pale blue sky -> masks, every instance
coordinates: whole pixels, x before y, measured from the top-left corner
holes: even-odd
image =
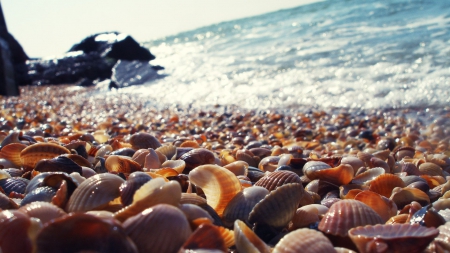
[[[256,15],[319,1],[317,0],[220,0],[163,0],[157,1],[149,0],[17,0],[0,0],[9,30],[21,44],[27,54],[31,57],[42,57],[61,54],[65,52],[74,44],[91,34],[106,31],[117,31],[129,34],[141,42],[224,21]]]

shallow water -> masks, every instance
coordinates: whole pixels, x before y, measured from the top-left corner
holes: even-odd
[[[131,93],[145,97],[153,105],[179,105],[197,107],[216,105],[236,105],[248,109],[313,107],[318,108],[355,108],[370,109],[387,108],[438,107],[450,105],[450,2],[441,0],[427,1],[412,0],[380,1],[339,0],[321,2],[249,18],[226,22],[144,43],[158,59],[151,63],[165,66],[163,78],[147,84],[123,89],[118,92]]]

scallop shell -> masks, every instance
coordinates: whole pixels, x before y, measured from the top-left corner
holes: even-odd
[[[398,210],[396,203],[391,200],[374,192],[365,190],[361,192],[356,195],[354,199],[360,201],[364,203],[370,207],[376,212],[379,214],[383,221],[384,222],[385,222],[391,217],[396,215]]]
[[[163,163],[162,163],[160,167],[162,168],[166,168],[166,167],[174,169],[177,172],[181,174],[183,171],[186,165],[185,161],[181,160],[168,160]]]
[[[319,216],[319,209],[314,206],[316,205],[308,205],[297,209],[295,214],[293,218],[292,219],[292,225],[289,230],[294,230],[300,228],[308,227],[310,224],[315,223],[320,221]],[[329,210],[326,208],[326,211],[321,214],[327,213],[325,212]]]
[[[354,228],[349,231],[349,235],[361,253],[370,252],[403,252],[418,253],[423,251],[434,238],[438,236],[439,230],[432,228],[428,228],[415,224],[387,224],[383,225],[367,226]]]
[[[382,168],[372,168],[362,173],[357,175],[353,178],[351,182],[354,184],[360,184],[360,185],[369,183],[377,177],[383,174],[385,174],[385,170]]]
[[[64,216],[49,223],[41,230],[36,239],[37,252],[113,252],[138,253],[134,245],[126,235],[124,230],[120,225],[115,222],[105,221],[90,214],[76,213]]]
[[[105,166],[108,171],[108,172],[119,173],[123,173],[126,175],[128,175],[136,171],[142,171],[141,166],[130,158],[125,156],[111,155],[105,160]]]
[[[115,213],[115,218],[120,221],[124,221],[130,217],[137,214],[150,207],[154,206],[158,204],[167,204],[175,206],[179,204],[181,197],[181,187],[179,183],[174,181],[166,182],[161,178],[154,178],[143,185],[136,191],[133,197],[133,203],[127,206]]]
[[[159,169],[161,165],[161,162],[158,155],[155,150],[151,149],[149,149],[149,153],[145,156],[144,167],[146,170],[155,169]]]
[[[32,241],[28,234],[29,229],[32,224],[30,218],[25,214],[16,210],[5,210],[0,212],[0,250],[5,253],[12,252],[32,252],[33,244],[32,246]]]
[[[84,212],[96,209],[100,209],[108,205],[109,202],[120,196],[120,192],[119,188],[121,184],[125,181],[118,176],[112,174],[108,174],[104,173],[93,176],[87,179],[76,188],[69,200],[66,207],[66,212]]]
[[[423,205],[427,205],[430,203],[430,199],[427,194],[420,190],[415,188],[395,188],[392,193],[390,197],[391,200],[395,202],[398,208],[399,209],[403,209],[404,206],[411,203],[413,201],[419,202],[423,207]]]
[[[210,151],[204,148],[197,148],[199,149],[194,149],[183,154],[179,159],[185,161],[186,165],[185,169],[185,173],[190,171],[199,166],[209,164],[214,164],[215,160],[215,158],[214,154]]]
[[[237,219],[234,224],[234,231],[236,248],[237,248],[239,252],[254,253],[270,253],[271,251],[269,247],[248,227],[245,223]]]
[[[355,173],[358,169],[365,166],[364,162],[359,159],[358,157],[352,156],[345,156],[347,157],[343,157],[341,161],[341,164],[348,164],[352,166]]]
[[[284,170],[280,171],[275,171],[268,174],[267,174],[255,183],[255,186],[260,186],[265,188],[270,191],[275,190],[276,188],[281,186],[285,184],[293,183],[297,183],[301,184],[300,177],[296,174],[294,172],[286,171],[282,171]]]
[[[8,178],[2,179],[0,181],[0,186],[3,190],[6,195],[8,195],[12,192],[21,193],[19,194],[24,194],[29,181],[28,179],[17,177],[12,177]]]
[[[32,170],[39,161],[43,159],[51,159],[60,155],[65,154],[70,154],[69,150],[59,145],[51,143],[36,143],[27,147],[21,151],[20,156],[21,161],[24,169],[27,170]]]
[[[294,215],[300,201],[304,193],[303,185],[296,183],[290,183],[279,187],[268,194],[264,199],[257,203],[251,212],[250,212],[248,220],[250,224],[258,223],[261,224],[265,224],[279,230],[287,225]]]
[[[377,193],[388,198],[391,196],[393,188],[400,187],[402,188],[406,186],[405,184],[400,177],[397,176],[392,174],[382,174],[370,182],[370,185],[369,190]]]
[[[441,167],[440,166],[430,162],[426,162],[419,165],[418,168],[421,174],[423,174],[433,176],[443,176],[443,171]]]
[[[177,152],[177,148],[171,144],[164,144],[164,145],[154,150],[159,152],[167,157],[167,160],[171,160],[175,159]]]
[[[46,202],[44,202],[36,201],[23,206],[18,209],[20,211],[26,214],[30,217],[32,217],[39,218],[43,224],[44,224],[50,221],[63,216],[67,214],[60,208],[50,203]]]
[[[120,192],[121,202],[123,206],[127,206],[131,204],[132,202],[134,193],[143,185],[152,179],[152,177],[147,174],[143,172],[133,172],[135,173],[131,173],[127,180],[120,187]]]
[[[28,193],[25,196],[21,202],[21,206],[23,206],[36,201],[51,202],[57,191],[54,188],[46,186],[42,186],[44,187],[39,187]]]
[[[197,205],[193,204],[181,204],[180,206],[180,210],[185,214],[188,221],[190,222],[197,219],[201,218],[205,218],[209,220],[212,223],[214,220],[209,213],[202,208]]]
[[[150,208],[146,209],[137,215],[130,218],[123,223],[123,227],[129,237],[133,240],[137,247],[139,252],[159,252],[176,253],[192,233],[188,222],[182,211],[173,206],[165,204],[161,204]]]
[[[222,219],[226,227],[232,227],[236,219],[238,219],[244,222],[248,223],[248,218],[249,214],[253,209],[256,204],[263,199],[269,192],[267,189],[259,186],[255,186],[253,187],[249,187],[238,193],[234,197],[228,204],[224,210]]]
[[[352,166],[347,164],[342,164],[336,167],[332,168],[326,168],[325,163],[319,162],[309,162],[304,166],[303,171],[306,176],[312,180],[317,179],[323,180],[339,186],[344,185],[350,183],[353,178],[354,172]],[[314,165],[309,165],[309,163],[314,163]]]
[[[343,237],[346,237],[349,229],[360,226],[380,224],[383,223],[382,218],[371,208],[365,204],[359,201],[355,200],[343,200],[338,202],[331,206],[329,210],[324,216],[320,222],[318,228],[321,231],[327,234],[335,235]]]
[[[280,159],[280,157],[278,156],[267,156],[260,161],[258,167],[261,171],[268,171],[272,172],[278,167],[278,163]]]
[[[226,169],[222,167],[215,165],[203,165],[197,167],[189,173],[189,178],[191,182],[202,189],[206,196],[207,202],[217,213],[221,217],[225,208],[231,200],[237,193],[241,191],[241,185],[239,180],[233,173]]]
[[[132,146],[132,148],[136,150],[143,149],[147,149],[149,148],[156,149],[161,146],[161,145],[157,138],[150,134],[140,132],[142,133],[137,133],[132,135],[129,140],[129,142]]]
[[[244,161],[236,161],[223,166],[223,167],[229,170],[235,174],[237,176],[241,175],[246,176],[247,176],[249,165],[249,164]]]
[[[289,233],[282,238],[276,245],[271,253],[280,253],[301,252],[334,253],[336,252],[330,240],[320,232],[310,229],[306,228],[302,228]]]
[[[242,161],[246,162],[249,166],[253,166],[254,167],[258,166],[259,162],[260,162],[260,158],[256,156],[254,156],[252,152],[248,150],[238,150],[236,153],[236,160],[238,161]]]
[[[189,249],[218,250],[222,252],[227,252],[228,248],[225,243],[225,241],[219,228],[211,224],[202,224],[195,230],[182,246],[183,249]]]
[[[1,148],[0,154],[0,158],[2,158],[6,159],[11,162],[12,162],[15,167],[19,168],[22,166],[22,162],[20,158],[21,151],[27,147],[27,146],[21,143],[11,143]]]
[[[69,174],[73,172],[76,172],[80,174],[82,173],[82,167],[69,158],[65,156],[59,156],[50,160],[44,159],[36,163],[34,170],[34,171],[43,172],[64,172]]]
[[[180,200],[180,204],[193,204],[201,206],[202,205],[207,205],[207,203],[206,199],[194,193],[182,193],[181,199]]]

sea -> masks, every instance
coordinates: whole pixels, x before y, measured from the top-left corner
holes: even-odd
[[[450,106],[450,0],[329,0],[256,16],[224,22],[154,40],[142,42],[156,57],[152,64],[164,66],[161,77],[143,85],[127,87],[113,93],[133,94],[147,99],[151,105],[168,106],[177,105],[198,108],[235,106],[251,110],[316,108],[321,109],[333,108],[348,109],[395,109],[408,108],[423,109]]]

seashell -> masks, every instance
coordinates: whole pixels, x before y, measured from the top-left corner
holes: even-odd
[[[422,226],[431,227],[435,227],[435,228],[445,224],[446,222],[444,218],[436,211],[432,208],[432,205],[426,205],[417,211],[411,216],[410,221],[411,224],[416,224],[416,223]]]
[[[398,187],[400,188],[395,188],[392,192],[390,199],[395,202],[395,203],[399,209],[403,209],[404,206],[411,203],[413,201],[415,201],[419,203],[423,206],[423,205],[427,205],[431,202],[427,194],[420,190],[415,188],[402,188]]]
[[[129,142],[132,146],[133,149],[137,150],[142,149],[146,149],[150,148],[155,149],[159,148],[161,145],[157,138],[150,134],[141,132],[142,133],[136,133],[131,136],[129,140]]]
[[[149,153],[145,156],[144,163],[144,168],[148,170],[153,169],[159,169],[161,165],[161,163],[158,155],[155,150],[151,149],[149,149]]]
[[[343,200],[338,202],[331,206],[329,210],[322,219],[319,224],[318,229],[324,233],[342,237],[346,237],[349,229],[360,226],[380,224],[383,223],[381,217],[371,208],[365,204],[359,201],[355,200]]]
[[[394,216],[389,219],[385,224],[404,224],[408,222],[409,222],[410,217],[409,214],[400,214],[395,216]]]
[[[238,150],[236,153],[236,160],[245,162],[250,166],[257,167],[260,161],[260,158],[254,155],[251,151],[247,150]]]
[[[64,147],[72,151],[73,149],[76,153],[76,154],[85,159],[89,158],[87,157],[89,156],[86,148],[87,144],[85,141],[72,141],[72,142],[66,145],[64,145]]]
[[[300,252],[328,252],[332,253],[336,252],[330,240],[320,232],[310,229],[306,228],[302,228],[289,233],[282,238],[276,245],[271,253],[277,253]]]
[[[224,210],[222,219],[226,227],[232,227],[236,220],[240,220],[248,224],[248,218],[250,213],[253,209],[255,205],[263,199],[269,192],[267,189],[259,186],[255,186],[253,187],[249,187],[238,193],[234,197],[228,204]]]
[[[121,202],[123,206],[127,206],[131,204],[133,199],[133,196],[138,189],[143,185],[152,179],[152,177],[143,172],[134,172],[129,175],[129,176],[125,182],[119,187],[120,193]]]
[[[418,168],[421,174],[432,176],[443,176],[443,172],[441,167],[440,166],[430,162],[426,162],[419,165]]]
[[[22,206],[18,210],[26,214],[30,217],[39,218],[43,224],[47,223],[50,221],[63,216],[67,214],[60,208],[50,203],[46,202],[37,201]]]
[[[361,253],[370,252],[422,252],[434,238],[438,236],[439,230],[432,228],[428,228],[412,224],[384,224],[386,225],[365,226],[351,229],[349,232],[350,237]]]
[[[264,159],[266,157],[271,155],[271,151],[269,149],[257,147],[258,148],[251,148],[249,149],[254,155],[259,157],[260,159]]]
[[[316,179],[311,181],[305,186],[305,190],[308,191],[315,192],[316,194],[319,190],[319,179]]]
[[[334,248],[336,252],[337,253],[357,253],[357,252],[347,248],[339,247],[334,247]]]
[[[134,153],[135,155],[136,150],[129,148],[120,148],[122,149],[118,149],[111,152],[110,155],[125,156],[129,157],[133,157]]]
[[[51,202],[57,191],[53,188],[48,186],[42,186],[44,187],[39,187],[28,193],[25,196],[21,202],[21,206],[23,206],[36,201],[49,202]]]
[[[297,183],[301,184],[300,177],[296,174],[292,172],[288,171],[277,171],[267,174],[255,183],[255,186],[260,186],[265,188],[270,191],[275,190],[276,188],[281,186],[285,184],[293,183]]]
[[[160,204],[143,211],[137,215],[130,218],[123,223],[123,227],[130,238],[134,241],[139,252],[159,252],[176,253],[192,233],[188,222],[182,211],[173,206],[165,204]]]
[[[265,176],[265,173],[259,169],[254,167],[250,167],[249,165],[247,173],[247,177],[252,181],[250,182],[256,182],[261,178]]]
[[[417,176],[421,174],[420,170],[417,167],[417,166],[412,163],[406,162],[401,165],[402,169],[402,170],[400,171],[405,172],[409,175],[417,175]]]
[[[108,174],[99,174],[91,177],[87,179],[77,187],[71,196],[66,206],[66,212],[84,212],[92,210],[98,210],[103,208],[107,206],[109,202],[120,196],[120,192],[119,187],[125,181],[118,176],[112,174]]]
[[[2,210],[9,209],[17,209],[20,207],[14,201],[7,196],[1,192],[0,193],[0,209],[4,209]]]
[[[32,170],[39,161],[43,159],[51,159],[63,154],[70,154],[69,150],[59,145],[51,143],[36,143],[27,147],[21,151],[20,156],[23,168],[28,171]]]
[[[27,186],[29,182],[27,179],[18,177],[11,177],[9,178],[1,179],[0,182],[0,186],[3,190],[6,195],[8,195],[12,192],[21,193],[19,194],[24,194]]]
[[[49,223],[41,230],[36,239],[37,252],[118,252],[137,253],[135,246],[126,235],[124,231],[120,225],[114,222],[105,221],[92,215],[80,213],[75,213],[64,216]]]
[[[131,159],[131,158],[124,156],[110,155],[105,161],[105,166],[108,171],[108,172],[119,173],[124,173],[122,174],[128,175],[136,171],[141,171],[141,168],[139,164]]]
[[[2,169],[0,169],[0,179],[4,179],[12,177],[11,176],[9,173]]]
[[[222,236],[221,232],[218,227],[210,224],[202,224],[195,230],[182,246],[183,249],[203,249],[218,250],[221,252],[226,252],[228,249]]]
[[[265,224],[276,229],[280,229],[285,227],[293,217],[304,192],[302,185],[297,183],[292,183],[290,184],[286,184],[279,187],[268,194],[264,199],[257,203],[251,212],[250,212],[248,220],[250,224],[258,223],[261,224]]]
[[[339,187],[339,197],[342,199],[354,199],[355,196],[362,191],[367,189],[367,187],[365,186],[353,184],[347,184],[349,185],[344,185]]]
[[[180,200],[180,204],[194,204],[199,206],[206,205],[207,205],[207,203],[206,199],[194,193],[182,193],[181,199]]]
[[[315,223],[320,221],[319,214],[319,209],[314,206],[316,205],[307,205],[297,209],[295,214],[293,218],[292,219],[292,225],[289,230],[294,230],[300,228],[308,227],[310,224]],[[326,208],[326,211],[321,214],[327,213],[325,212],[329,210]]]
[[[165,144],[162,146],[158,147],[158,148],[154,150],[157,151],[166,156],[167,160],[174,160],[177,154],[177,148],[171,144]]]
[[[29,235],[29,231],[32,231],[33,224],[29,217],[25,214],[16,210],[5,210],[0,212],[0,246],[1,252],[5,253],[16,252],[32,252],[33,248],[33,242]]]
[[[401,147],[394,150],[393,151],[394,157],[397,161],[401,161],[402,159],[406,157],[413,158],[415,154],[415,149],[411,147]]]
[[[22,166],[22,162],[20,158],[20,154],[22,150],[26,148],[27,146],[21,143],[11,143],[3,147],[2,145],[2,147],[0,151],[0,158],[2,158],[6,159],[11,162],[14,166],[14,167],[19,168]]]
[[[170,177],[175,177],[179,175],[179,173],[173,169],[171,168],[161,168],[163,169],[152,170],[155,174],[160,175],[165,178],[168,179]]]
[[[388,149],[384,149],[384,150],[377,151],[372,154],[373,156],[378,158],[384,161],[388,158],[391,153],[392,152]]]
[[[405,184],[400,177],[397,176],[392,174],[382,174],[370,182],[370,185],[369,190],[377,193],[388,198],[392,195],[392,190],[396,187],[400,187],[402,188],[406,186]]]
[[[202,208],[197,205],[193,204],[181,204],[180,206],[180,210],[184,213],[188,221],[190,222],[200,218],[205,218],[211,222],[211,223],[215,221],[214,220],[209,213]]]
[[[278,163],[280,159],[280,157],[278,156],[268,156],[264,158],[259,162],[258,168],[263,171],[268,171],[272,172],[278,167]]]
[[[433,203],[432,204],[434,209],[438,211],[448,209],[450,209],[450,199],[440,199],[438,200]]]
[[[223,166],[223,167],[229,170],[238,177],[240,175],[247,176],[247,172],[248,170],[249,164],[244,161],[236,161]]]
[[[430,245],[430,246],[434,246],[436,248],[435,251],[429,251],[432,252],[448,252],[450,249],[450,223],[447,222],[447,223],[437,228],[439,230],[439,234]]]
[[[139,149],[133,154],[132,159],[134,161],[140,164],[141,167],[144,167],[145,159],[145,158],[149,153],[150,151],[147,149]]]
[[[444,177],[440,176],[439,176],[421,175],[420,177],[426,180],[426,181],[430,187],[430,188],[434,188],[445,183],[446,183],[446,179]]]
[[[365,190],[361,192],[356,195],[354,199],[360,201],[364,203],[370,207],[377,213],[379,214],[383,221],[384,222],[386,222],[391,217],[396,215],[398,210],[396,203],[391,200],[374,192]]]
[[[419,182],[414,182],[406,186],[408,188],[415,188],[420,190],[426,193],[428,193],[430,189],[428,184],[427,183],[422,181],[417,181]]]
[[[188,173],[195,168],[202,165],[209,164],[214,164],[215,158],[214,154],[210,151],[206,149],[202,148],[197,148],[199,149],[194,149],[182,155],[179,159],[185,161],[186,165],[184,172],[184,173]]]
[[[343,200],[339,198],[334,198],[334,197],[332,198],[327,198],[321,199],[323,200],[319,203],[325,206],[330,207],[337,202]]]
[[[343,157],[341,161],[341,164],[347,164],[352,166],[355,173],[358,169],[365,166],[364,162],[359,159],[358,157],[352,156],[345,156],[347,157]]]
[[[365,152],[361,152],[361,151],[357,153],[357,156],[367,167],[370,163],[370,159],[374,157],[372,154]]]
[[[234,224],[234,232],[236,248],[237,248],[239,252],[256,253],[270,253],[271,251],[269,247],[248,227],[245,223],[237,219]]]
[[[59,156],[50,160],[44,159],[36,163],[34,170],[34,171],[41,172],[64,172],[69,174],[73,172],[82,173],[82,169],[80,165],[79,165],[69,158],[65,156]]]
[[[317,162],[309,162],[304,165],[303,171],[306,176],[312,180],[319,179],[339,186],[344,185],[350,183],[353,178],[354,172],[352,166],[347,164],[342,164],[336,167],[332,168],[326,168],[325,163]]]
[[[391,170],[388,164],[384,161],[376,157],[372,157],[370,160],[370,167],[373,168],[380,167],[384,169],[386,173],[390,173],[391,171]]]
[[[186,165],[185,161],[181,160],[168,160],[161,164],[161,168],[166,168],[166,167],[174,169],[176,171],[181,174],[183,171]]]
[[[201,188],[206,196],[207,202],[216,212],[221,217],[225,208],[231,200],[237,193],[241,191],[241,186],[240,182],[234,174],[228,170],[222,167],[215,165],[201,165],[196,168],[189,173],[189,180],[197,186]]]
[[[75,154],[69,154],[65,155],[61,155],[70,159],[80,166],[85,167],[91,168],[92,167],[92,163],[91,163],[85,158],[79,155]]]
[[[411,184],[415,182],[422,182],[427,183],[427,181],[423,178],[419,176],[416,176],[413,175],[409,176],[405,176],[400,178],[404,181],[405,185],[407,185]]]
[[[166,182],[161,178],[154,178],[143,185],[134,193],[133,198],[133,202],[127,206],[115,213],[115,218],[120,221],[124,221],[130,217],[139,213],[146,209],[159,204],[167,204],[175,206],[179,204],[181,197],[181,187],[178,183],[174,181]]]

